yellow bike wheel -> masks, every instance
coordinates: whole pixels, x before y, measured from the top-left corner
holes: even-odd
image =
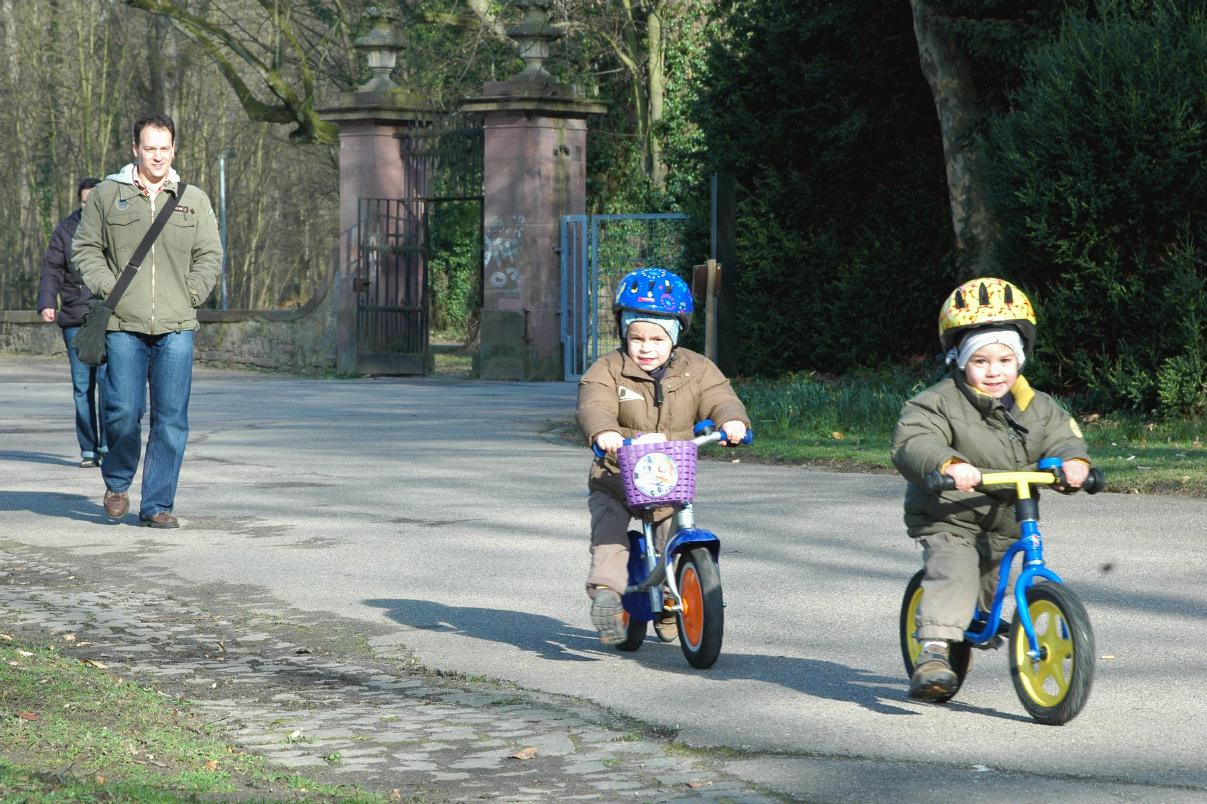
[[[1042,581],[1027,590],[1026,597],[1040,652],[1038,659],[1028,656],[1029,643],[1019,617],[1015,616],[1010,633],[1010,662],[1012,679],[1016,692],[1027,711],[1039,722],[1050,725],[1060,725],[1074,718],[1084,706],[1092,685],[1094,669],[1094,639],[1088,616],[1078,598],[1064,585]]]

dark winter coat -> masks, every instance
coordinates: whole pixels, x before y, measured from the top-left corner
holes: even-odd
[[[72,241],[81,218],[81,210],[77,209],[57,224],[51,236],[48,247],[42,259],[42,267],[36,310],[60,308],[55,320],[61,328],[81,326],[84,316],[88,312],[91,295],[81,276],[71,263]]]
[[[1010,535],[1016,530],[1012,492],[951,491],[936,495],[925,490],[925,476],[954,460],[967,463],[983,471],[1033,470],[1042,456],[1089,462],[1087,449],[1077,422],[1048,395],[1033,389],[1020,374],[1008,396],[998,401],[969,387],[961,371],[954,373],[906,402],[893,434],[892,462],[908,482],[905,498],[905,522],[909,535],[916,538],[942,532],[975,536],[982,531]]]

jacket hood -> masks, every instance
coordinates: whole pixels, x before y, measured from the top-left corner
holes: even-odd
[[[110,180],[127,185],[134,186],[134,180],[136,167],[135,163],[129,163],[120,170],[105,177],[107,181]],[[174,187],[179,181],[179,176],[175,169],[170,167],[168,173],[165,188],[169,187]]]

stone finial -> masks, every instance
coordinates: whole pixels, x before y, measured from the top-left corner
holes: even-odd
[[[544,61],[549,58],[551,43],[564,35],[564,31],[547,23],[552,0],[513,0],[512,5],[524,11],[525,16],[520,24],[507,30],[507,35],[519,43],[519,53],[525,64],[525,68],[513,78],[521,80],[551,80],[552,76],[544,69]]]
[[[397,10],[370,5],[364,12],[362,20],[369,25],[369,30],[353,41],[354,47],[363,52],[371,75],[368,81],[360,86],[357,91],[364,93],[382,92],[394,89],[398,86],[390,77],[396,63],[398,53],[404,49],[404,42],[396,32],[394,23],[399,17]]]

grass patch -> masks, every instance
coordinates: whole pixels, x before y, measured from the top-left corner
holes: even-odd
[[[813,373],[795,374],[772,380],[743,380],[734,383],[752,418],[757,437],[750,450],[755,460],[810,465],[841,471],[894,472],[889,455],[892,431],[904,402],[939,378],[899,370],[861,372],[832,380]],[[1164,419],[1090,413],[1079,415],[1093,461],[1106,473],[1109,491],[1176,494],[1207,498],[1207,453],[1202,442],[1207,423],[1200,418]]]
[[[271,800],[333,799],[342,801],[375,802],[386,799],[351,788],[325,785],[295,774],[274,771],[263,758],[245,753],[225,741],[220,731],[183,703],[113,676],[101,665],[64,656],[51,645],[26,643],[20,638],[0,634],[0,799],[36,802],[55,800],[169,802],[211,797],[255,798]]]

